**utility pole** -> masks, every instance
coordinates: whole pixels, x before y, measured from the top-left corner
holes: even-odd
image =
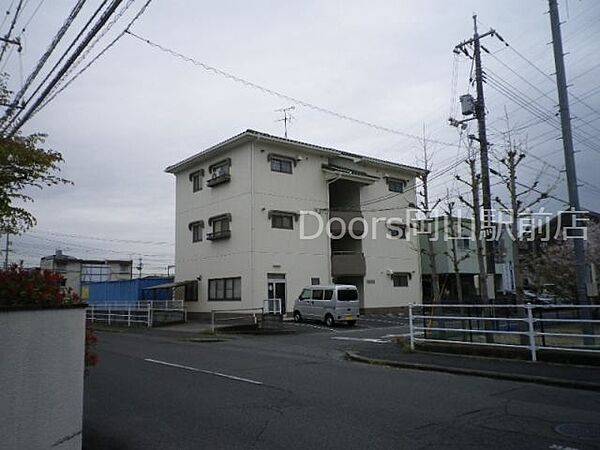
[[[557,0],[549,0],[549,9],[556,73],[563,143],[570,209],[573,214],[568,216],[575,222],[580,208],[572,137],[571,122],[563,51],[560,21]],[[581,306],[589,303],[587,295],[585,253],[583,239],[579,236],[573,238],[576,268],[577,301]],[[574,222],[571,226],[577,226]]]
[[[7,231],[6,234],[5,253],[4,266],[4,270],[7,270],[8,268],[9,255],[10,239],[9,241],[10,232]]]
[[[454,53],[464,53],[474,60],[475,70],[475,77],[477,97],[474,107],[474,114],[478,124],[478,140],[480,147],[481,178],[483,217],[483,226],[486,231],[485,240],[485,251],[486,269],[490,285],[489,294],[489,298],[494,298],[495,294],[494,282],[495,276],[495,245],[494,241],[491,237],[493,230],[492,204],[489,171],[488,146],[486,127],[484,89],[483,90],[484,75],[481,62],[481,39],[487,36],[497,36],[496,30],[491,29],[487,32],[480,35],[477,28],[477,16],[473,14],[474,30],[473,37],[455,46]],[[473,56],[471,57],[466,49],[471,44],[473,48]],[[481,213],[476,210],[475,214]]]
[[[138,278],[140,278],[142,277],[143,261],[141,255],[138,260],[138,265],[136,266],[136,270],[138,270]]]

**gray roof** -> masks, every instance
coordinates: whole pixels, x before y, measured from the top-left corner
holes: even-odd
[[[249,129],[245,131],[196,154],[166,168],[165,172],[175,174],[190,168],[195,164],[217,154],[222,151],[228,150],[236,147],[244,143],[256,140],[266,141],[272,143],[300,148],[329,155],[349,158],[361,160],[375,165],[404,170],[419,175],[425,173],[425,169],[393,162],[322,146],[317,145],[295,140],[275,136],[254,130]]]

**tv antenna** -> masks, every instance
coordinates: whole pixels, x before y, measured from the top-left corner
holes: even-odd
[[[282,112],[283,114],[283,118],[281,119],[276,120],[276,122],[284,122],[284,135],[286,139],[288,136],[288,122],[292,122],[291,121],[296,118],[291,114],[291,111],[295,110],[295,106],[288,106],[290,107],[275,110],[275,112]]]

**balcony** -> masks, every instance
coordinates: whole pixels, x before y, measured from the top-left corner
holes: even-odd
[[[361,252],[337,251],[332,253],[331,262],[331,273],[333,277],[344,276],[364,276],[366,272],[366,266],[364,254]]]
[[[330,231],[333,236],[340,236],[342,233],[342,227],[341,222],[345,223],[345,233],[349,233],[349,225],[352,220],[356,218],[364,219],[361,213],[357,211],[340,211],[330,210],[330,219],[338,219],[332,221],[330,227]],[[361,236],[364,232],[364,220],[355,220],[352,224],[352,231],[355,236]]]
[[[210,241],[226,239],[229,239],[231,236],[231,231],[229,230],[223,230],[225,231],[220,231],[209,233],[207,234],[206,239]]]
[[[208,187],[212,187],[225,183],[229,182],[231,179],[231,177],[229,173],[221,173],[223,174],[218,174],[214,175],[209,179],[208,179],[206,183]]]

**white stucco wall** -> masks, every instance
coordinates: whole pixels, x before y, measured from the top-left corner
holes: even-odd
[[[387,229],[385,219],[397,218],[407,225],[408,219],[407,210],[409,203],[416,203],[416,192],[414,188],[415,178],[413,174],[389,168],[378,168],[366,166],[364,170],[371,175],[381,177],[378,181],[361,189],[361,203],[366,205],[363,208],[363,215],[369,226],[369,236],[363,240],[363,251],[365,255],[367,272],[365,276],[364,286],[365,306],[369,308],[392,308],[420,302],[422,297],[421,288],[420,255],[417,238],[407,229],[407,240],[386,238]],[[390,192],[384,176],[409,180],[404,193],[398,193]],[[394,287],[390,272],[403,272],[411,274],[407,287]],[[383,219],[376,223],[376,238],[372,239],[372,225],[374,217]]]
[[[83,389],[85,334],[85,308],[74,308],[0,312],[0,422],[1,447],[8,449],[81,449],[82,440]]]
[[[315,239],[300,239],[299,222],[295,222],[293,230],[272,229],[268,215],[269,211],[276,210],[293,212],[318,211],[326,222],[329,217],[329,188],[321,165],[330,163],[331,155],[308,150],[292,144],[278,143],[257,139],[200,162],[176,174],[176,281],[193,280],[200,276],[199,301],[186,303],[189,312],[207,312],[213,309],[260,307],[267,294],[267,277],[269,273],[285,274],[288,306],[304,286],[309,285],[312,277],[318,277],[321,283],[331,282],[330,240],[326,232]],[[389,240],[385,238],[386,228],[383,222],[378,227],[378,239],[372,240],[369,235],[362,243],[362,250],[366,257],[365,308],[385,308],[402,306],[421,300],[420,265],[418,244],[409,241]],[[375,199],[392,194],[390,199],[374,204],[374,208],[388,209],[383,213],[364,212],[365,219],[380,215],[405,217],[407,204],[415,201],[414,174],[391,167],[381,167],[376,164],[356,163],[347,158],[334,158],[335,162],[380,178],[374,184],[360,188],[362,201]],[[230,239],[192,243],[189,223],[201,220],[205,221],[204,236],[211,231],[207,218],[227,212],[232,215]],[[236,277],[242,276],[242,302],[208,302],[208,279],[213,278]],[[231,158],[231,181],[211,188],[206,186],[209,165],[225,158]],[[296,161],[292,174],[272,172],[269,160],[269,154],[286,156]],[[406,194],[395,195],[389,190],[383,176],[390,176],[409,180]],[[408,287],[393,287],[390,271],[412,273]],[[191,173],[204,168],[203,190],[194,193],[189,177]],[[315,229],[316,219],[310,217],[305,220],[307,235]]]

